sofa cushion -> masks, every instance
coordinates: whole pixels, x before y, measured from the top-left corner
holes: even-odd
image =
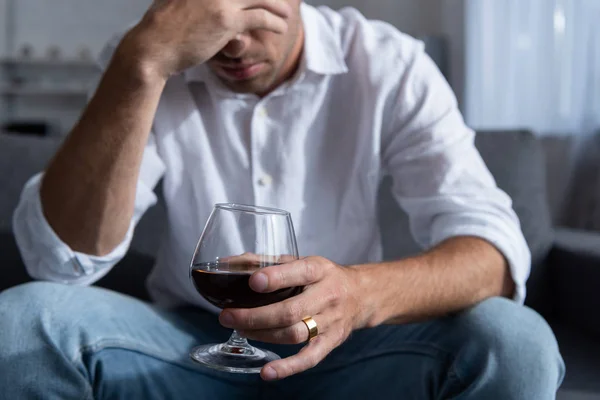
[[[151,301],[146,286],[146,279],[154,264],[154,258],[137,252],[130,250],[120,262],[104,277],[94,285],[119,292],[146,301]]]
[[[542,150],[539,141],[531,133],[523,131],[510,131],[508,132],[481,132],[476,135],[476,145],[488,167],[495,178],[499,187],[505,191],[513,200],[513,206],[520,219],[523,232],[532,253],[532,274],[528,284],[528,304],[541,311],[547,304],[546,300],[548,283],[546,279],[544,261],[551,247],[553,239],[551,217],[547,200],[544,161]],[[382,184],[379,196],[380,224],[384,249],[384,258],[388,260],[402,258],[416,253],[420,250],[410,235],[408,219],[405,213],[399,209],[391,194],[391,181],[388,177]],[[544,310],[544,314],[550,311]]]
[[[18,203],[21,192],[28,179],[45,168],[61,143],[60,139],[49,137],[40,137],[25,135],[14,135],[0,132],[0,231],[10,231],[12,215]]]
[[[532,264],[534,268],[543,263],[553,243],[553,232],[550,212],[547,199],[547,195],[544,154],[539,141],[533,134],[525,131],[513,132],[480,132],[476,137],[476,145],[487,165],[497,181],[498,186],[508,193],[513,200],[513,206],[520,219],[523,232],[532,253]]]
[[[590,231],[600,232],[600,133],[597,134],[579,138],[574,151],[576,155],[576,164],[572,174],[574,178],[570,183],[570,190],[562,220],[562,225],[571,228]]]
[[[0,232],[0,292],[11,287],[31,281],[31,279],[27,273],[24,266],[14,238],[12,234],[8,232]]]

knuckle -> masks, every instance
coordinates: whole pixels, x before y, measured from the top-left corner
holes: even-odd
[[[284,286],[287,279],[286,278],[286,274],[283,268],[279,268],[272,278],[274,278],[272,283],[271,284],[277,287],[283,287],[283,284]]]
[[[292,313],[287,313],[283,316],[282,317],[281,324],[284,325],[288,326],[293,324],[295,319],[291,314]]]
[[[292,303],[288,304],[286,312],[282,315],[284,324],[288,325],[292,325],[298,322],[302,317],[301,318],[302,307],[298,304],[294,302]]]
[[[318,273],[316,260],[309,258],[303,260],[304,266],[303,264],[304,269],[305,277],[308,281],[315,281],[317,278],[317,273]]]
[[[281,330],[274,330],[270,332],[266,332],[263,336],[263,342],[269,342],[278,343],[285,340],[286,338],[286,332]]]
[[[291,363],[284,368],[285,374],[286,376],[290,376],[295,375],[298,371],[299,373],[298,369],[294,363]]]
[[[257,24],[258,24],[261,26],[266,26],[266,25],[269,20],[269,16],[268,11],[261,9],[256,15]]]
[[[230,15],[225,8],[218,8],[218,9],[214,11],[213,18],[213,19],[219,26],[226,27],[230,27],[232,22],[230,16]]]
[[[160,21],[160,11],[156,8],[150,8],[146,13],[143,18],[144,22],[152,26],[153,25],[157,25]]]
[[[306,356],[307,366],[308,368],[312,368],[316,366],[319,362],[320,360],[317,354],[315,353],[311,353]]]
[[[343,325],[339,328],[338,333],[338,344],[344,341],[348,335],[348,329]]]
[[[166,19],[169,18],[169,10],[165,6],[161,4],[150,8],[144,15],[142,19],[143,23],[147,26],[154,27],[159,27],[164,25]]]
[[[332,263],[326,258],[321,256],[315,256],[314,259],[315,262],[319,264],[328,266],[328,265]]]
[[[284,377],[288,377],[294,374],[294,365],[294,361],[293,357],[297,357],[298,356],[293,356],[288,359],[280,363],[277,369],[279,373],[279,376]]]
[[[336,296],[335,291],[333,288],[329,289],[323,293],[323,303],[329,307],[335,304],[336,300]]]
[[[256,320],[252,313],[248,313],[244,312],[240,315],[240,320],[243,321],[245,326],[250,330],[255,329],[256,325]]]
[[[294,344],[298,344],[303,343],[306,339],[306,332],[302,329],[294,329],[291,336],[291,340]]]
[[[154,0],[148,10],[147,14],[151,14],[154,15],[159,14],[169,7],[169,6],[171,2],[170,2],[166,0]]]
[[[338,286],[333,286],[326,291],[324,296],[325,298],[325,302],[330,306],[335,306],[340,304],[342,300],[343,296],[343,290]]]

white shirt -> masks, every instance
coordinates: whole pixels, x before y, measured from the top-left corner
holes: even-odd
[[[301,255],[321,255],[343,265],[381,261],[382,249],[377,216],[377,189],[384,174],[392,175],[394,196],[410,217],[412,235],[426,249],[454,236],[469,235],[487,239],[505,255],[517,286],[516,300],[523,302],[530,265],[530,254],[508,196],[498,188],[474,146],[474,132],[464,124],[451,89],[425,51],[422,43],[381,22],[369,21],[351,7],[338,12],[302,4],[302,16],[306,32],[304,55],[297,76],[264,98],[229,92],[203,64],[169,79],[161,99],[143,160],[131,228],[122,244],[104,258],[74,252],[57,237],[43,216],[39,194],[40,176],[33,177],[26,186],[14,217],[14,231],[29,273],[35,278],[84,285],[91,284],[106,274],[127,252],[135,223],[156,200],[153,189],[162,177],[167,208],[168,224],[148,286],[153,300],[166,305],[193,304],[214,310],[193,288],[188,269],[198,238],[215,203],[230,202],[276,207],[291,211]],[[112,41],[103,54],[101,64],[106,65],[119,39]]]

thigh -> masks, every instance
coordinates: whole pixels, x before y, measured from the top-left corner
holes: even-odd
[[[189,353],[195,345],[225,341],[230,332],[219,326],[217,316],[195,309],[167,310],[112,291],[91,287],[76,287],[38,282],[7,290],[0,297],[3,305],[0,313],[3,318],[0,336],[3,342],[12,344],[2,352],[3,360],[24,370],[29,366],[35,366],[41,374],[49,374],[65,381],[64,386],[84,377],[91,385],[95,398],[233,398],[253,397],[260,389],[259,378],[225,374],[200,367],[190,360]],[[56,392],[62,390],[57,384]]]
[[[554,335],[543,318],[532,310],[503,298],[491,298],[462,312],[422,323],[374,328],[355,332],[344,344],[333,351],[326,360],[312,370],[277,384],[271,389],[292,398],[312,397],[319,398],[355,398],[377,394],[378,398],[424,399],[475,398],[533,398],[529,393],[538,393],[538,398],[551,398],[564,374],[564,367]],[[291,349],[281,349],[280,353],[288,356]]]
[[[321,399],[334,398],[361,398],[375,395],[380,398],[425,399],[440,398],[439,393],[454,382],[452,370],[453,354],[454,349],[444,341],[443,336],[448,333],[445,318],[421,323],[391,326],[383,326],[354,332],[346,342],[336,349],[318,366],[304,373],[277,383],[269,388],[272,397],[299,399],[309,397]],[[283,356],[288,356],[298,351],[301,347],[274,346],[270,348]]]
[[[228,374],[196,367],[185,363],[175,363],[146,354],[121,348],[107,348],[89,355],[90,366],[98,375],[93,380],[95,384],[93,389],[94,399],[176,399],[180,400],[217,399],[255,399],[259,397],[264,385],[256,375],[251,376]]]

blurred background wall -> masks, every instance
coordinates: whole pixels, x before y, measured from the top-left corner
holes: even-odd
[[[87,92],[96,75],[93,63],[94,58],[111,35],[137,20],[148,6],[150,0],[130,0],[126,1],[110,0],[55,0],[51,1],[29,0],[0,0],[0,116],[2,120],[35,123],[47,123],[60,134],[70,129],[85,104]]]

